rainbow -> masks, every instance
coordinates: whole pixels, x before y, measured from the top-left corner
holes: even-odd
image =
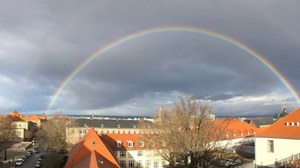
[[[293,96],[298,104],[300,105],[300,99],[296,91],[293,87],[283,75],[265,58],[259,53],[253,49],[246,45],[233,38],[223,34],[208,30],[198,28],[190,27],[177,26],[175,27],[162,27],[144,30],[127,35],[112,42],[103,47],[96,51],[91,55],[89,56],[75,68],[72,71],[62,82],[54,93],[51,97],[46,111],[49,112],[52,108],[55,102],[64,89],[77,74],[89,64],[93,61],[98,57],[121,45],[130,41],[150,35],[163,33],[170,32],[189,33],[193,33],[203,35],[220,40],[232,45],[248,54],[264,65],[275,77],[279,79],[288,90]]]

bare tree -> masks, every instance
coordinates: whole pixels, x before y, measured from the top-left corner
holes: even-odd
[[[67,147],[66,138],[66,127],[74,123],[71,119],[59,113],[55,113],[52,117],[45,122],[37,132],[36,135],[37,141],[41,143],[44,148],[50,151],[56,152],[61,151],[66,151],[68,146]]]
[[[7,150],[9,143],[10,142],[15,140],[16,136],[15,125],[12,123],[15,121],[13,117],[11,116],[0,116],[0,150],[4,150],[4,160],[8,159],[7,158]]]
[[[207,167],[212,166],[210,165],[218,166],[222,157],[224,157],[223,153],[226,148],[219,145],[218,141],[225,137],[225,132],[228,122],[224,121],[216,122],[211,118],[213,111],[212,107],[205,101],[196,100],[191,97],[184,98],[180,96],[178,101],[174,103],[173,107],[169,108],[160,107],[159,109],[154,117],[154,122],[151,127],[157,134],[145,134],[147,140],[159,151],[163,158],[169,162],[169,167],[177,167],[179,168],[184,167],[188,168]]]

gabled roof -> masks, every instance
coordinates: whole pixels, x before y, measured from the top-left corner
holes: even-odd
[[[69,155],[68,160],[66,166],[66,168],[81,167],[88,167],[95,168],[93,167],[106,168],[120,168],[115,158],[110,151],[99,137],[93,128],[90,128],[83,138],[74,145]]]
[[[269,127],[263,130],[263,131],[256,135],[256,137],[266,137],[275,138],[294,139],[300,139],[300,108],[299,108],[288,115],[282,118]]]

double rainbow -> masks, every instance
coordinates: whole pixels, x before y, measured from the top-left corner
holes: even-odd
[[[144,30],[127,35],[112,42],[103,47],[96,51],[91,55],[89,56],[76,67],[72,71],[62,82],[52,96],[50,100],[47,108],[47,112],[52,109],[53,106],[63,90],[79,72],[98,57],[111,50],[121,45],[130,41],[150,35],[156,34],[160,34],[168,32],[191,33],[193,33],[206,36],[220,40],[232,45],[237,48],[242,50],[246,53],[254,58],[259,62],[263,64],[267,69],[269,69],[272,74],[281,81],[284,86],[285,86],[295,99],[300,106],[300,99],[296,91],[286,78],[281,74],[279,70],[274,67],[270,62],[259,53],[250,47],[244,44],[233,38],[223,34],[208,30],[191,27],[175,26],[177,27],[162,27]]]

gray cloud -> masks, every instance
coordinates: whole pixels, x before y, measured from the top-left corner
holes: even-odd
[[[185,3],[174,1],[150,1],[144,2],[128,1],[124,4],[114,1],[96,1],[92,2],[72,1],[57,2],[53,1],[37,1],[27,2],[11,1],[0,4],[0,62],[0,76],[7,77],[13,81],[15,85],[1,85],[0,77],[1,109],[7,112],[15,107],[25,112],[42,111],[46,108],[50,98],[60,84],[72,70],[96,50],[126,35],[149,28],[167,26],[190,26],[207,29],[228,35],[250,46],[259,52],[277,68],[296,88],[300,87],[298,76],[299,68],[299,31],[300,24],[297,19],[299,2],[262,1],[192,1]],[[78,74],[65,89],[56,102],[53,108],[58,109],[71,113],[87,113],[94,111],[104,114],[105,110],[118,114],[138,114],[139,109],[144,114],[151,114],[157,106],[174,99],[176,94],[193,95],[200,98],[209,98],[216,107],[216,112],[220,113],[229,111],[237,113],[241,111],[247,113],[265,111],[269,113],[277,108],[278,104],[285,102],[294,103],[293,99],[281,82],[260,62],[240,49],[223,41],[200,35],[185,33],[165,33],[145,37],[130,41],[104,54],[91,63]],[[261,99],[250,103],[230,104],[222,103],[240,97],[261,97],[275,93],[281,93],[289,96],[284,99],[279,98],[271,105],[262,105]],[[272,101],[277,96],[270,96],[263,99],[266,103]]]

